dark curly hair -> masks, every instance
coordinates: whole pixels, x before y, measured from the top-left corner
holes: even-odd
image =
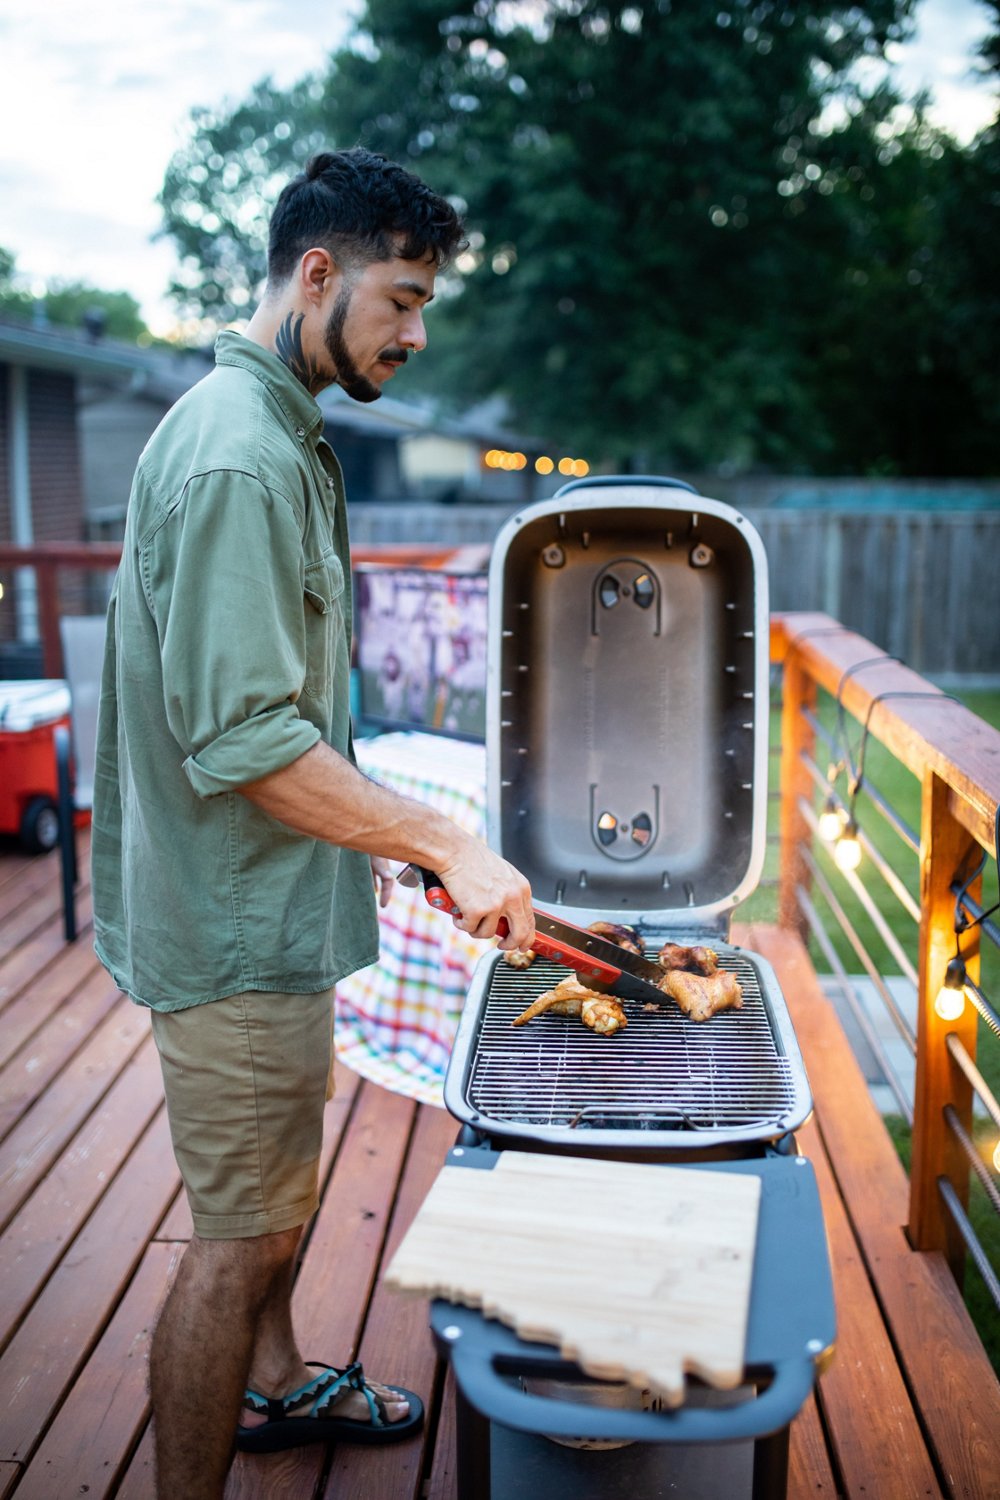
[[[288,183],[280,194],[270,221],[268,252],[268,285],[279,286],[286,282],[304,253],[313,246],[325,247],[342,265],[355,266],[399,256],[413,261],[432,257],[438,268],[446,266],[463,244],[463,221],[450,204],[409,171],[380,155],[358,147],[346,151],[320,153],[311,159],[304,172]]]

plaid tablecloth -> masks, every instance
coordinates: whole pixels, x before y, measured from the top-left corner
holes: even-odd
[[[427,906],[422,891],[397,886],[388,908],[380,912],[380,962],[338,985],[336,996],[336,1053],[354,1071],[388,1089],[441,1106],[444,1073],[473,968],[487,946],[456,930],[449,918]],[[485,836],[485,747],[419,733],[392,733],[355,744],[359,765],[371,777],[448,815],[471,834]]]

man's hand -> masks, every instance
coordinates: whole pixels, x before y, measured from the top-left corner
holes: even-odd
[[[499,918],[505,917],[509,931],[499,946],[506,950],[530,948],[534,934],[530,884],[515,868],[478,840],[470,839],[453,859],[440,865],[436,871],[463,916],[453,919],[457,927],[478,939],[488,939],[496,934]]]
[[[392,896],[395,886],[395,878],[391,862],[377,855],[371,855],[370,859],[373,881],[380,909],[387,907]]]

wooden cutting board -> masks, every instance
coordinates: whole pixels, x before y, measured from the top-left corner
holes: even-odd
[[[524,1339],[554,1344],[590,1376],[649,1388],[673,1406],[683,1401],[685,1371],[720,1388],[732,1388],[741,1383],[760,1190],[757,1176],[504,1151],[492,1171],[445,1165],[391,1262],[385,1281],[393,1288],[475,1307],[510,1326]]]

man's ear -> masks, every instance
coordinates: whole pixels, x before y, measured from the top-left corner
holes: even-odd
[[[321,304],[328,295],[333,284],[342,278],[342,272],[330,252],[320,247],[315,247],[308,250],[303,256],[299,265],[299,280],[301,292],[306,301],[317,306]]]

